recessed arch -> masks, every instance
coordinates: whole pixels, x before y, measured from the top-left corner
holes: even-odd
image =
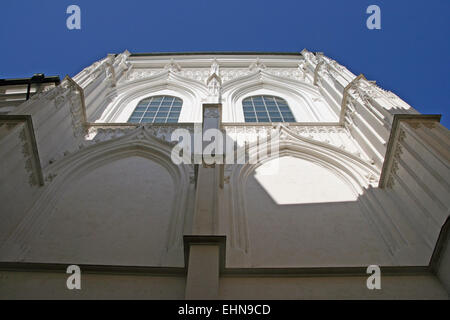
[[[190,177],[190,168],[186,165],[174,165],[170,157],[172,145],[153,137],[147,132],[145,127],[140,127],[124,136],[101,142],[70,155],[50,167],[55,177],[51,183],[47,184],[39,200],[8,240],[7,243],[19,244],[21,251],[13,253],[13,259],[21,259],[26,257],[28,250],[33,244],[33,239],[38,236],[54,213],[58,200],[70,184],[81,177],[86,176],[98,169],[120,160],[132,158],[139,158],[154,163],[157,167],[161,167],[170,179],[173,186],[173,197],[168,203],[170,209],[167,217],[169,226],[164,241],[163,249],[166,253],[166,260],[172,261],[182,259],[182,238],[185,219],[189,217],[188,208]]]
[[[252,174],[261,166],[270,161],[281,157],[288,156],[304,160],[312,163],[327,170],[343,183],[352,193],[352,199],[356,199],[370,184],[371,177],[379,176],[379,172],[369,164],[347,152],[331,146],[327,146],[322,143],[309,139],[297,136],[286,128],[282,126],[280,136],[278,153],[267,155],[264,149],[267,150],[264,145],[254,146],[247,150],[249,159],[258,156],[259,160],[257,163],[248,163],[240,165],[236,165],[230,175],[230,183],[233,187],[230,191],[230,199],[233,213],[232,222],[230,228],[230,246],[247,252],[249,248],[249,241],[245,190],[247,181]],[[271,143],[270,139],[267,143]]]
[[[355,201],[359,194],[352,187],[343,175],[335,172],[334,168],[326,163],[313,158],[307,159],[287,153],[273,159],[265,162],[254,170],[252,176],[277,205],[288,205]]]
[[[179,122],[202,122],[201,105],[199,102],[203,97],[207,95],[207,89],[205,85],[195,80],[185,78],[169,71],[164,71],[151,77],[128,82],[118,86],[111,96],[106,99],[105,103],[107,106],[98,122],[111,122],[122,123],[127,121],[139,101],[149,96],[156,95],[168,95],[180,98],[183,102],[184,107],[180,114]]]
[[[318,106],[312,99],[322,99],[320,92],[316,88],[304,83],[292,80],[290,81],[267,73],[262,71],[233,80],[225,84],[222,89],[223,113],[224,122],[244,122],[244,116],[241,105],[243,99],[253,95],[271,95],[280,97],[287,101],[295,118],[301,122],[330,122],[337,121],[337,117],[327,105],[322,105]]]

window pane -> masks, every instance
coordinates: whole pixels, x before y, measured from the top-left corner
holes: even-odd
[[[141,103],[148,103],[153,99],[151,98],[148,98],[141,100],[140,104]]]
[[[246,122],[281,122],[285,121],[292,122],[296,122],[287,103],[284,99],[272,96],[254,96],[245,99],[242,101],[242,105]],[[256,113],[256,120],[253,112],[253,111],[257,112]]]
[[[129,120],[129,122],[134,123],[153,123],[178,122],[179,117],[182,105],[182,100],[178,98],[171,96],[155,96],[153,97],[145,98],[138,103]],[[170,118],[167,117],[170,113]]]
[[[166,96],[163,97],[163,102],[166,103],[172,103],[174,99],[174,97]]]

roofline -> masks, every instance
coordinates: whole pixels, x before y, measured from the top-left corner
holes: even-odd
[[[140,53],[130,53],[130,57],[153,56],[170,56],[193,55],[282,55],[286,55],[301,56],[301,52],[271,52],[253,51],[255,52],[249,51],[241,51],[243,52],[235,51],[200,51],[198,52],[162,52]]]
[[[39,79],[33,78],[35,77],[25,78],[16,78],[0,79],[0,86],[15,85],[21,85],[39,83],[54,83],[57,85],[59,85],[61,81],[59,76],[43,76],[43,78]]]

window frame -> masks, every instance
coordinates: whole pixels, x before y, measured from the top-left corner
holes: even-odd
[[[246,97],[241,101],[245,124],[246,123],[267,123],[286,122],[284,123],[297,122],[287,101],[280,97],[267,94],[261,94]]]
[[[183,105],[183,100],[177,96],[167,95],[154,95],[156,96],[151,96],[141,99],[136,105],[131,114],[128,118],[127,123],[140,124],[155,124],[178,123]]]

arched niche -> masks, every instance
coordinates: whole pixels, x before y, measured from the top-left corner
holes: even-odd
[[[346,181],[332,171],[327,165],[317,161],[313,161],[289,155],[285,155],[268,161],[255,169],[252,175],[254,180],[270,197],[277,205],[287,205],[355,201],[358,195]]]
[[[150,96],[163,95],[168,95],[177,97],[183,100],[183,105],[179,120],[179,122],[201,122],[202,118],[200,100],[207,95],[207,89],[205,85],[197,81],[183,77],[169,71],[164,71],[159,74],[143,79],[131,81],[118,87],[114,93],[114,97],[111,97],[111,102],[106,106],[104,111],[98,122],[113,122],[120,123],[126,122],[140,100]]]
[[[340,264],[359,265],[373,261],[388,263],[390,258],[386,253],[378,235],[366,218],[359,201],[360,196],[370,184],[370,176],[379,174],[372,166],[342,150],[297,137],[292,135],[288,138],[281,138],[279,152],[276,156],[267,156],[255,164],[236,165],[231,173],[229,200],[232,211],[230,215],[228,232],[230,248],[245,255],[249,265],[264,267],[335,266]],[[249,156],[257,151],[249,150]],[[274,166],[277,161],[280,167]],[[288,134],[292,134],[287,130],[283,129]]]
[[[158,163],[140,154],[136,154],[113,160],[74,177],[64,185],[54,205],[53,211],[44,228],[34,239],[27,254],[27,260],[37,260],[57,262],[73,262],[89,264],[152,265],[162,265],[161,257],[166,249],[173,203],[175,199],[175,182],[168,171]]]
[[[288,94],[283,90],[275,89],[268,86],[261,86],[253,87],[250,91],[244,94],[239,96],[237,99],[233,99],[235,102],[234,110],[235,109],[237,119],[242,119],[241,123],[246,121],[244,120],[243,105],[243,100],[255,96],[273,96],[281,98],[287,102],[289,108],[296,120],[296,122],[305,122],[314,121],[315,117],[310,110],[306,99],[300,96],[296,96]]]
[[[242,100],[253,95],[270,95],[277,96],[287,101],[298,123],[299,122],[330,122],[337,121],[337,117],[323,100],[319,91],[314,87],[305,83],[289,79],[278,77],[263,71],[258,72],[232,80],[226,83],[222,89],[223,115],[224,122],[244,122],[244,117],[242,109]]]
[[[188,205],[190,183],[188,166],[175,166],[170,157],[172,145],[151,136],[145,127],[141,127],[124,136],[96,144],[69,156],[50,167],[55,177],[47,186],[40,198],[8,240],[9,246],[17,249],[7,251],[11,260],[69,262],[100,264],[106,264],[183,266],[183,257],[182,238],[185,221],[190,216]]]

